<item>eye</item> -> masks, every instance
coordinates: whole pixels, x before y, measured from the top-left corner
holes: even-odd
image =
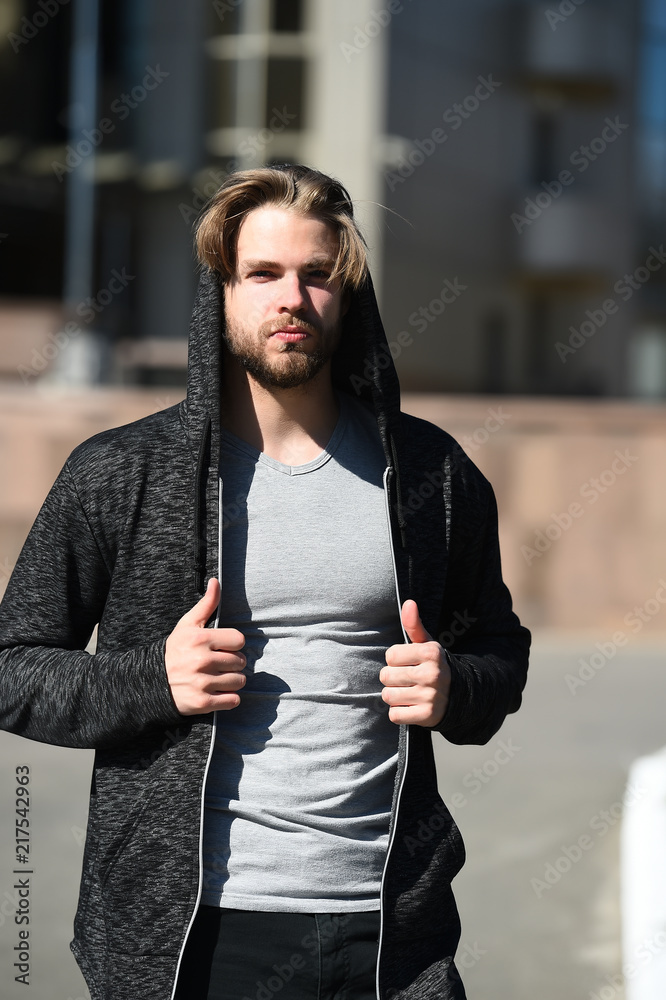
[[[321,280],[329,280],[331,272],[325,269],[316,269],[309,272],[309,277]]]

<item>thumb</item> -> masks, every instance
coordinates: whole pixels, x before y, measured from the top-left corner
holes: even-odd
[[[181,618],[178,624],[193,625],[201,627],[205,626],[207,622],[216,611],[218,606],[220,595],[220,586],[219,581],[215,578],[211,578],[208,582],[206,591],[202,598]]]
[[[432,637],[425,629],[421,621],[417,604],[414,600],[406,600],[403,605],[401,615],[402,623],[409,640],[413,643],[422,643],[432,641]]]

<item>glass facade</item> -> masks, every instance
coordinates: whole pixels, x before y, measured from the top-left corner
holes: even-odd
[[[279,135],[280,151],[278,159],[293,158],[288,139],[306,128],[304,97],[307,73],[306,44],[304,29],[304,4],[299,0],[274,0],[270,3],[250,6],[246,9],[232,5],[232,0],[221,0],[217,18],[209,17],[206,49],[209,64],[207,96],[207,150],[218,158],[233,158],[252,166],[273,159],[275,140]],[[274,130],[271,139],[260,135],[265,129]]]
[[[640,118],[641,136],[638,151],[639,189],[643,212],[647,221],[656,214],[661,228],[666,217],[666,0],[644,0],[644,9],[638,82],[638,99]]]
[[[331,163],[331,150],[356,142],[355,124],[372,138],[373,156],[363,153],[363,171],[379,176],[378,188],[359,199],[388,206],[414,227],[398,235],[395,219],[373,236],[385,276],[382,303],[386,315],[411,317],[414,308],[404,288],[421,303],[430,301],[446,276],[466,273],[474,291],[429,328],[402,360],[406,387],[435,390],[581,394],[655,394],[654,362],[666,323],[666,270],[655,274],[603,333],[563,365],[552,344],[568,340],[624,271],[642,265],[649,245],[661,245],[666,219],[666,0],[576,4],[575,13],[551,24],[544,3],[524,3],[519,12],[524,30],[513,31],[509,0],[456,0],[447,8],[415,2],[375,37],[375,22],[349,24],[335,6],[319,0],[202,0],[184,6],[179,0],[100,0],[97,119],[112,122],[91,155],[78,162],[75,144],[87,149],[77,98],[69,89],[72,28],[73,0],[47,20],[38,0],[0,0],[0,83],[7,98],[0,106],[0,231],[0,296],[59,300],[65,286],[66,195],[72,177],[95,161],[95,234],[90,248],[94,289],[104,289],[113,268],[125,267],[139,278],[95,320],[107,340],[182,337],[197,274],[191,252],[191,227],[206,200],[230,171],[265,163],[306,160]],[[340,102],[337,90],[386,45],[386,117],[368,115],[367,82]],[[615,117],[631,126],[582,169],[571,155],[593,143]],[[144,94],[141,83],[149,66],[165,70],[164,83]],[[487,100],[474,97],[480,81],[498,79],[498,96]],[[551,194],[564,167],[575,178],[560,197]],[[344,159],[327,168],[346,177]],[[526,216],[515,235],[509,219]],[[454,106],[466,100],[469,106],[459,118]]]
[[[641,247],[660,246],[663,242],[666,220],[666,0],[644,0],[637,85],[637,95],[639,134],[636,150],[637,195],[641,230]],[[666,397],[666,279],[660,269],[652,275],[641,296],[641,309],[628,349],[629,393],[646,399],[662,399]]]

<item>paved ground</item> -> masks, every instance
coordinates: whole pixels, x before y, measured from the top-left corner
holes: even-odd
[[[587,1000],[603,991],[601,1000],[621,1000],[625,994],[615,978],[620,970],[619,839],[627,773],[633,759],[666,745],[666,727],[663,707],[666,694],[664,646],[627,645],[571,694],[566,674],[574,677],[596,651],[594,637],[587,643],[548,642],[543,636],[536,644],[522,711],[508,720],[500,734],[484,747],[453,748],[441,741],[437,750],[441,789],[447,802],[461,792],[465,804],[454,813],[467,845],[468,863],[454,883],[463,925],[462,943],[470,946],[463,975],[470,1000]],[[494,758],[503,741],[514,755],[500,754],[501,766]],[[640,975],[641,958],[634,956]]]
[[[443,795],[450,802],[466,842],[469,860],[455,884],[463,923],[461,969],[471,1000],[590,1000],[594,994],[602,1000],[623,1000],[623,992],[608,985],[621,966],[618,861],[622,806],[627,771],[633,759],[666,745],[664,657],[666,642],[661,646],[629,645],[607,660],[572,695],[567,682],[595,652],[595,638],[568,642],[543,636],[536,641],[531,676],[523,708],[487,746],[458,748],[437,740],[437,754]],[[0,996],[5,1000],[79,1000],[88,994],[68,947],[77,893],[91,754],[23,742],[0,733]],[[31,988],[14,982],[13,947],[19,944],[15,913],[13,823],[15,768],[30,765],[32,833],[30,914]]]

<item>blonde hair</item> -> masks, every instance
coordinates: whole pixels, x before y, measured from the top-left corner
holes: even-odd
[[[368,267],[365,241],[354,219],[352,201],[346,189],[336,180],[316,170],[300,165],[280,165],[243,171],[231,175],[212,198],[196,229],[196,248],[199,261],[228,281],[236,275],[236,253],[239,230],[249,211],[268,205],[284,208],[305,215],[312,215],[333,226],[340,246],[330,280],[339,280],[343,288],[358,289],[366,279]]]

